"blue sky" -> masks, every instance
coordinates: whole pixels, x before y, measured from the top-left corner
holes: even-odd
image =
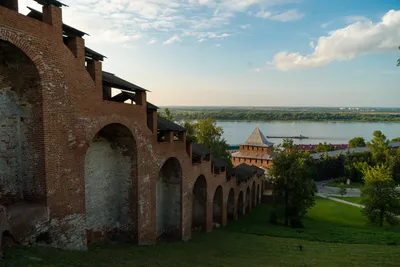
[[[149,101],[160,106],[194,105],[199,106],[393,106],[400,107],[400,67],[396,67],[396,61],[400,56],[400,2],[395,0],[220,0],[63,0],[69,7],[63,9],[64,22],[91,34],[85,37],[86,45],[108,57],[103,64],[103,68],[151,91],[148,96]],[[25,5],[41,9],[33,0],[20,0],[20,12],[26,13]]]

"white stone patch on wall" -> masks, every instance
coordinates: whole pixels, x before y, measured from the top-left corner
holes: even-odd
[[[19,181],[17,156],[18,152],[16,148],[18,143],[17,136],[17,126],[16,119],[17,121],[16,111],[18,107],[17,102],[18,97],[15,93],[9,90],[1,90],[0,93],[0,183],[2,187],[1,193],[5,194],[18,195],[22,194],[22,185]]]
[[[55,219],[51,220],[50,225],[50,230],[53,242],[52,242],[51,246],[65,249],[74,250],[87,250],[86,227],[85,220],[85,216],[80,214],[73,214],[61,219]]]
[[[181,194],[181,169],[179,164],[171,159],[165,163],[165,164],[161,170],[156,185],[156,218],[157,236],[161,236],[162,234],[177,235],[181,232]]]
[[[19,99],[17,95],[14,91],[4,89],[0,91],[0,177],[1,191],[4,195],[8,195],[23,199],[23,192],[31,190],[33,182],[33,174],[32,163],[35,159],[31,148],[32,144],[29,143],[28,132],[28,126],[31,122],[29,117],[30,111],[30,105],[25,105],[21,109]]]
[[[166,216],[165,221],[166,219],[166,226],[172,231],[179,231],[181,224],[181,188],[180,184],[165,183],[166,194],[165,197],[168,201],[167,209],[165,212]]]
[[[40,178],[43,178],[44,165],[42,150],[44,150],[42,141],[41,112],[42,111],[40,80],[35,66],[31,60],[20,50],[7,42],[0,40],[0,143],[0,197],[7,201],[12,200],[12,202],[22,199],[43,198],[45,197],[43,182]]]
[[[132,160],[130,156],[124,156],[120,147],[116,143],[112,143],[100,136],[92,141],[86,155],[85,168],[86,213],[86,219],[87,229],[96,230],[105,230],[118,228],[122,230],[131,230],[133,226],[133,219],[130,207],[130,197],[132,189],[132,173],[131,168],[132,164]]]

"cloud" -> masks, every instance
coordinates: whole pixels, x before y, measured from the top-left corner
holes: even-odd
[[[331,22],[328,22],[321,24],[321,28],[325,28],[331,24]]]
[[[240,28],[245,29],[251,28],[251,25],[249,24],[244,24],[246,25],[241,25]]]
[[[261,11],[257,12],[255,16],[261,18],[269,18],[272,14],[273,13],[262,10],[259,10]]]
[[[180,35],[175,35],[169,38],[169,39],[164,42],[164,44],[168,44],[167,45],[177,42],[181,42],[181,40],[179,36]]]
[[[271,62],[266,62],[266,64],[264,64],[264,66],[252,68],[250,70],[251,72],[258,73],[264,72],[266,70],[270,70],[274,68],[273,63]],[[252,67],[252,64],[250,64],[250,67]]]
[[[274,15],[269,18],[269,19],[283,22],[299,20],[304,17],[304,14],[297,11],[298,10],[293,9],[291,10],[285,11]]]
[[[350,24],[356,22],[370,21],[369,20],[369,19],[363,16],[346,16],[344,19],[346,23]]]
[[[189,31],[191,32],[187,32],[183,33],[183,36],[195,37],[196,38],[198,42],[204,42],[205,40],[212,39],[224,39],[232,35],[231,33],[225,33],[209,32],[205,32]]]
[[[370,54],[383,53],[397,49],[400,43],[400,11],[390,10],[382,17],[380,22],[374,23],[370,21],[359,21],[337,30],[330,32],[328,36],[323,36],[319,38],[312,54],[307,55],[303,55],[299,52],[290,53],[286,52],[278,52],[273,58],[272,62],[277,69],[284,71],[296,69],[305,69],[318,67],[326,65],[334,61],[339,61],[350,60],[356,57]]]
[[[216,35],[223,33],[231,35],[233,30],[230,26],[231,22],[241,13],[246,13],[250,9],[261,5],[266,8],[271,8],[290,3],[296,3],[300,0],[133,0],[63,0],[69,7],[63,9],[63,18],[65,23],[90,34],[84,38],[89,43],[106,43],[121,44],[132,43],[141,41],[147,43],[161,34],[171,36],[178,35],[182,37],[186,31],[199,33],[190,37],[195,38],[205,32],[212,32]],[[20,0],[20,11],[25,14],[29,12],[24,6],[28,5],[40,10],[41,6],[32,0]],[[290,15],[282,11],[275,19],[281,20]],[[212,34],[208,34],[198,39],[215,39]]]
[[[155,39],[153,39],[149,41],[148,44],[154,44],[158,41]]]
[[[301,13],[295,9],[290,9],[292,10],[289,10],[281,12],[276,12],[274,13],[262,10],[257,13],[256,16],[262,18],[277,21],[285,22],[299,20],[304,17],[304,13]]]

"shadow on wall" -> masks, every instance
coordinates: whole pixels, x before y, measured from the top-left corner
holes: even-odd
[[[207,183],[204,175],[200,175],[197,179],[194,185],[192,199],[193,197],[192,212],[192,231],[194,232],[205,231],[206,229],[207,217],[206,219],[207,203]]]
[[[175,240],[181,239],[182,233],[181,211],[182,209],[181,197],[182,177],[182,170],[179,161],[175,158],[170,158],[162,165],[156,185],[156,221],[157,235],[158,239],[164,240],[177,239]]]
[[[222,221],[223,216],[222,212],[223,202],[223,190],[221,186],[218,186],[214,194],[213,201],[213,226],[218,227],[222,225],[223,223],[223,219]]]

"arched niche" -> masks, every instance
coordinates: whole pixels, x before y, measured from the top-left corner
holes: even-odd
[[[136,208],[137,202],[137,193],[134,185],[137,181],[137,156],[136,143],[131,131],[124,125],[115,123],[107,125],[98,132],[91,141],[88,149],[86,153],[85,164],[85,188],[86,220],[89,242],[95,241],[91,237],[96,235],[96,239],[108,239],[118,236],[124,239],[136,239],[137,235],[137,212]]]

